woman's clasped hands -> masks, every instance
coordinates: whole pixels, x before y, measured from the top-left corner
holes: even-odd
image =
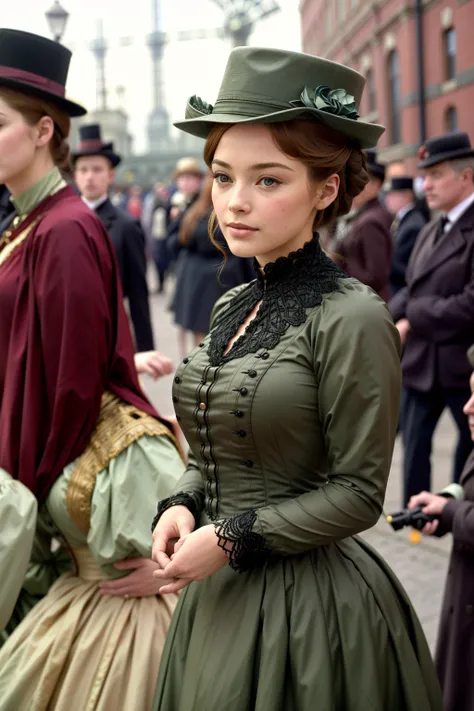
[[[195,523],[194,517],[185,506],[180,505],[171,507],[162,514],[153,533],[153,541],[152,558],[161,567],[152,574],[159,580],[163,580],[163,586],[159,590],[160,594],[174,593],[186,587],[189,583],[207,578],[225,566],[228,562],[227,554],[218,545],[218,539],[213,524],[204,526],[194,531]]]

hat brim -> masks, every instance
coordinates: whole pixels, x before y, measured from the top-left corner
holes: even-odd
[[[373,148],[382,134],[386,130],[383,126],[346,118],[325,112],[318,109],[312,109],[304,107],[296,107],[264,115],[253,117],[243,117],[237,114],[218,113],[204,114],[195,118],[191,118],[176,122],[174,126],[187,133],[202,138],[207,138],[213,127],[218,124],[264,124],[275,123],[299,119],[315,120],[337,131],[345,136],[359,148]]]
[[[422,161],[417,164],[417,169],[422,169],[426,168],[448,161],[466,157],[470,157],[474,156],[474,148],[464,148],[456,151],[452,151],[444,153],[440,153],[429,157]]]
[[[117,167],[121,162],[121,157],[112,151],[101,151],[96,149],[96,150],[77,152],[71,154],[72,162],[75,163],[78,159],[82,157],[101,156],[109,160],[113,168]]]
[[[79,117],[84,115],[88,112],[84,107],[74,102],[47,91],[34,87],[24,82],[14,79],[3,77],[0,76],[0,87],[3,86],[14,89],[22,93],[43,99],[55,104],[61,109],[63,109],[70,117]]]

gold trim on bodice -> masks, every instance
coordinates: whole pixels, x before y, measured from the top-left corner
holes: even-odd
[[[19,225],[28,217],[28,214],[16,215],[11,224],[0,236],[0,266],[5,263],[11,254],[24,242],[43,216],[44,213],[41,213],[19,234],[10,242],[10,238]],[[66,181],[60,176],[60,180],[55,184],[51,190],[43,199],[53,196],[67,185]],[[5,245],[2,250],[2,243]]]
[[[26,239],[33,229],[37,224],[41,216],[39,216],[34,220],[15,238],[10,242],[6,241],[6,245],[5,246],[0,253],[0,266],[5,262],[15,249],[21,245]],[[8,230],[2,234],[2,238],[4,238],[8,235],[12,233],[12,231]],[[1,247],[1,241],[0,244]]]
[[[144,435],[168,437],[180,453],[180,446],[175,436],[166,425],[152,416],[121,400],[110,392],[105,392],[102,397],[101,409],[97,423],[88,446],[78,459],[70,477],[66,497],[66,503],[69,515],[82,532],[88,533],[90,526],[91,504],[93,491],[95,486],[97,474],[108,466],[111,460],[116,457],[130,445]]]

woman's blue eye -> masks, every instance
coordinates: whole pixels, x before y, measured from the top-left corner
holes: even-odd
[[[225,176],[227,175],[220,173],[218,173],[214,175],[214,179],[215,179],[217,183],[224,184],[228,181],[228,176]]]
[[[272,187],[279,183],[278,182],[278,181],[270,177],[265,177],[261,179],[262,184],[266,187]]]

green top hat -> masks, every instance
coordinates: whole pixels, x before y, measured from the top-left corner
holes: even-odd
[[[313,119],[330,127],[346,137],[350,143],[359,148],[370,148],[376,145],[378,139],[385,129],[379,125],[359,121],[358,108],[365,82],[361,74],[340,64],[306,54],[274,49],[250,47],[239,47],[231,51],[217,99],[213,106],[194,95],[190,98],[187,105],[185,119],[174,124],[178,128],[193,135],[206,138],[215,124],[256,123],[265,124],[300,119]]]

